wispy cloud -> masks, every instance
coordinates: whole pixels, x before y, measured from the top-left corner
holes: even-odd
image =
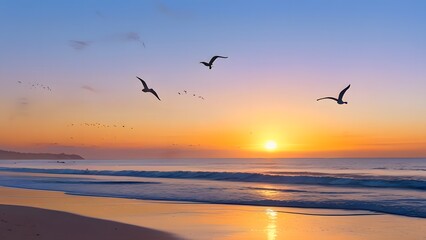
[[[29,105],[29,101],[28,98],[24,97],[22,97],[18,99],[17,102],[18,107],[25,107]]]
[[[95,13],[97,17],[104,19],[105,17],[105,15],[100,11],[96,11]]]
[[[114,34],[100,38],[95,41],[91,41],[71,40],[69,42],[69,46],[75,50],[80,51],[81,51],[87,48],[95,43],[97,44],[105,42],[133,42],[139,44],[141,44],[145,48],[145,44],[141,37],[139,33],[132,31],[127,32]]]
[[[185,11],[179,10],[172,8],[160,1],[158,1],[156,5],[156,10],[166,16],[174,18],[181,19],[189,18],[192,16],[189,12]]]
[[[85,90],[95,93],[98,91],[92,87],[87,85],[83,85],[81,88],[84,90]]]
[[[27,117],[29,114],[29,110],[30,102],[28,98],[24,97],[21,97],[17,99],[15,103],[10,116],[10,120],[15,120],[16,118],[23,117]]]
[[[69,43],[70,47],[71,47],[76,50],[83,50],[89,46],[90,44],[90,42],[88,41],[82,41],[74,40],[70,40]]]
[[[119,38],[124,41],[131,42],[135,42],[141,44],[145,47],[145,43],[144,42],[139,34],[140,33],[134,32],[125,32],[127,33],[119,34]]]

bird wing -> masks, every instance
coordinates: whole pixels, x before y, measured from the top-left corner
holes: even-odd
[[[346,88],[341,91],[339,95],[339,99],[342,100],[345,93],[350,87],[352,85],[348,85]]]
[[[210,65],[213,64],[214,61],[218,58],[227,58],[229,57],[219,56],[216,56],[212,57],[209,63]]]
[[[149,91],[154,95],[161,101],[161,100],[158,95],[155,91],[156,90],[150,89]]]
[[[339,100],[333,97],[324,97],[322,98],[317,99],[317,101],[326,99],[330,99],[336,101],[336,102]]]
[[[145,81],[142,79],[138,77],[137,77],[142,83],[144,87],[144,89],[148,89],[148,87]]]

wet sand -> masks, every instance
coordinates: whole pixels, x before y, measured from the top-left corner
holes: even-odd
[[[271,240],[291,239],[318,240],[400,240],[426,240],[426,219],[414,218],[360,211],[329,210],[293,208],[246,206],[232,205],[153,201],[97,197],[75,196],[57,192],[8,188],[0,187],[0,204],[6,205],[25,206],[61,211],[58,215],[66,212],[79,215],[71,215],[80,218],[84,217],[97,218],[89,220],[100,222],[97,224],[129,224],[134,226],[123,225],[119,228],[139,226],[139,230],[134,229],[135,234],[146,234],[150,231],[156,234],[158,229],[164,238],[131,238],[135,239],[172,239],[170,233],[185,239],[202,240],[256,240],[260,239]],[[60,240],[71,232],[78,232],[80,228],[61,222],[54,221],[53,225],[47,228],[62,234]],[[30,225],[21,229],[22,233],[30,235],[49,233],[33,231],[29,226],[40,223],[37,219],[25,219]],[[0,239],[28,239],[26,238],[4,238],[7,228],[0,227]],[[22,208],[22,215],[28,210],[33,212],[33,208]],[[125,239],[126,234],[119,234],[119,238],[108,238],[111,239]],[[106,229],[111,232],[111,227],[101,227],[100,232]],[[94,236],[89,239],[108,239]],[[101,219],[115,222],[102,223]],[[68,239],[85,239],[80,237]]]
[[[123,240],[146,239],[171,240],[179,239],[167,233],[137,226],[92,218],[82,216],[59,211],[49,210],[31,207],[6,205],[0,205],[0,239],[5,240],[29,240],[33,239],[44,240],[72,240],[76,239],[81,240],[92,240],[96,239],[109,240],[121,239]]]

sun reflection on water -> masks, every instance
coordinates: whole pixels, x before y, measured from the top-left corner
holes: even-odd
[[[265,211],[268,218],[268,224],[266,228],[267,238],[269,240],[276,240],[277,238],[277,232],[278,234],[276,222],[278,213],[272,209],[269,208]]]
[[[273,188],[272,186],[266,185],[261,185],[256,191],[258,194],[267,199],[274,199],[280,195],[281,193]]]

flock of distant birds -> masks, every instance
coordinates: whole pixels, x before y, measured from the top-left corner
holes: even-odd
[[[349,103],[343,100],[344,95],[351,85],[350,84],[339,93],[338,98],[332,97],[326,97],[318,98],[317,101],[324,100],[331,100],[336,101],[336,103],[340,105]],[[148,87],[147,83],[142,79],[140,77],[136,76],[141,82],[143,86],[142,92],[146,93],[150,93],[154,95],[157,99],[161,101],[160,97],[158,95],[154,89]],[[221,58],[225,59],[229,57],[219,56],[213,56],[210,60],[209,62],[199,62],[210,69],[212,69],[214,63],[216,59]],[[197,97],[203,100],[204,100],[204,97],[200,96]],[[187,90],[184,90],[184,93],[187,94]],[[181,92],[178,92],[179,95],[182,95]],[[194,98],[197,95],[193,94]]]
[[[29,88],[38,89],[42,89],[48,91],[52,91],[52,90],[49,86],[39,83],[36,82],[32,83],[27,83],[22,81],[18,81],[19,84],[28,85],[31,87]]]
[[[125,125],[115,124],[111,124],[93,123],[82,123],[78,124],[72,123],[67,126],[72,127],[77,127],[75,126],[86,127],[103,128],[127,128],[131,130],[135,129],[133,127],[129,127]]]
[[[181,93],[182,92],[178,92],[178,95],[187,95],[191,95],[191,94],[188,94],[188,92],[189,91],[185,90]],[[204,97],[199,95],[197,96],[196,94],[192,94],[192,95],[192,97],[197,97],[202,100],[206,100],[205,99]]]

